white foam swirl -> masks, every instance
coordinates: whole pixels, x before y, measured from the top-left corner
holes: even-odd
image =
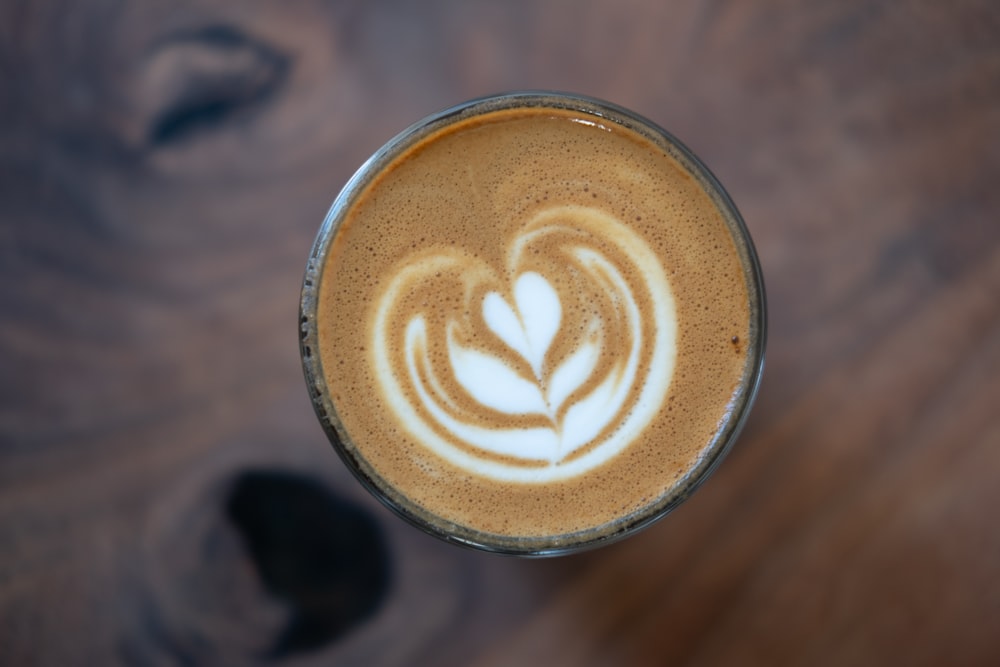
[[[452,249],[412,256],[377,299],[372,339],[374,370],[384,400],[405,430],[422,445],[453,464],[482,476],[510,482],[544,482],[573,477],[607,462],[636,440],[661,407],[671,380],[676,356],[676,318],[674,300],[666,274],[657,258],[641,237],[611,215],[594,208],[566,206],[549,208],[529,220],[508,247],[506,273]],[[559,277],[523,267],[538,242],[559,238],[558,251],[562,260],[614,316],[615,323],[603,322],[597,311],[584,316],[576,315],[577,334],[567,338],[566,306],[553,283]],[[415,288],[444,275],[454,277],[466,298],[462,306],[434,327],[431,315],[406,301]],[[502,285],[501,274],[513,278],[507,289],[476,290],[477,285]],[[469,342],[492,337],[493,346]],[[610,345],[611,330],[622,345]]]

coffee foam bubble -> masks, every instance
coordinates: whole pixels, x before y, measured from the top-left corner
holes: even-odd
[[[671,380],[676,354],[676,317],[671,287],[657,257],[634,231],[602,210],[581,206],[554,206],[533,215],[508,245],[505,267],[494,267],[454,249],[440,249],[405,258],[378,297],[372,339],[373,362],[381,396],[403,428],[420,443],[461,469],[500,481],[542,483],[574,477],[609,461],[640,435],[662,404]],[[583,301],[599,307],[586,312],[563,305]],[[415,303],[407,297],[419,292],[432,293],[434,299]],[[546,267],[553,276],[524,267],[529,263]],[[428,312],[437,309],[437,327],[429,322]],[[489,340],[489,347],[471,342]]]

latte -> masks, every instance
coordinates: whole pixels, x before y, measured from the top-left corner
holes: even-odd
[[[763,357],[764,307],[759,272],[746,231],[726,195],[697,160],[665,133],[617,107],[569,96],[517,94],[473,102],[431,118],[400,135],[362,168],[341,194],[316,240],[303,292],[302,353],[314,404],[338,451],[356,474],[390,507],[431,533],[459,542],[512,553],[548,553],[605,542],[652,521],[681,501],[708,473],[734,439],[756,390]]]

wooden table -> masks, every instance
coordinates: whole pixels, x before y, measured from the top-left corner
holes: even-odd
[[[995,2],[569,2],[146,2],[7,0],[0,8],[0,659],[3,665],[784,665],[1000,665],[1000,7]],[[719,471],[684,507],[639,536],[596,552],[542,562],[488,556],[439,543],[396,519],[359,488],[328,446],[307,400],[297,356],[296,308],[305,256],[322,216],[348,175],[381,143],[419,117],[469,97],[515,88],[569,89],[618,102],[666,126],[705,159],[739,204],[762,257],[770,304],[769,359],[761,394],[743,437]]]

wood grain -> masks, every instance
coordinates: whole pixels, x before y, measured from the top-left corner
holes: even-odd
[[[109,0],[9,0],[0,5],[0,663],[14,665],[480,664],[633,665],[990,665],[1000,663],[1000,484],[1000,10],[990,1],[934,2],[591,2],[226,2],[126,3]],[[681,509],[634,539],[598,551],[550,561],[513,560],[460,550],[419,534],[367,497],[337,460],[310,410],[297,357],[296,308],[305,256],[325,209],[354,169],[385,140],[425,114],[477,95],[519,88],[569,89],[618,102],[666,126],[705,159],[741,208],[762,257],[770,307],[768,366],[757,406],[738,446],[711,480]]]

